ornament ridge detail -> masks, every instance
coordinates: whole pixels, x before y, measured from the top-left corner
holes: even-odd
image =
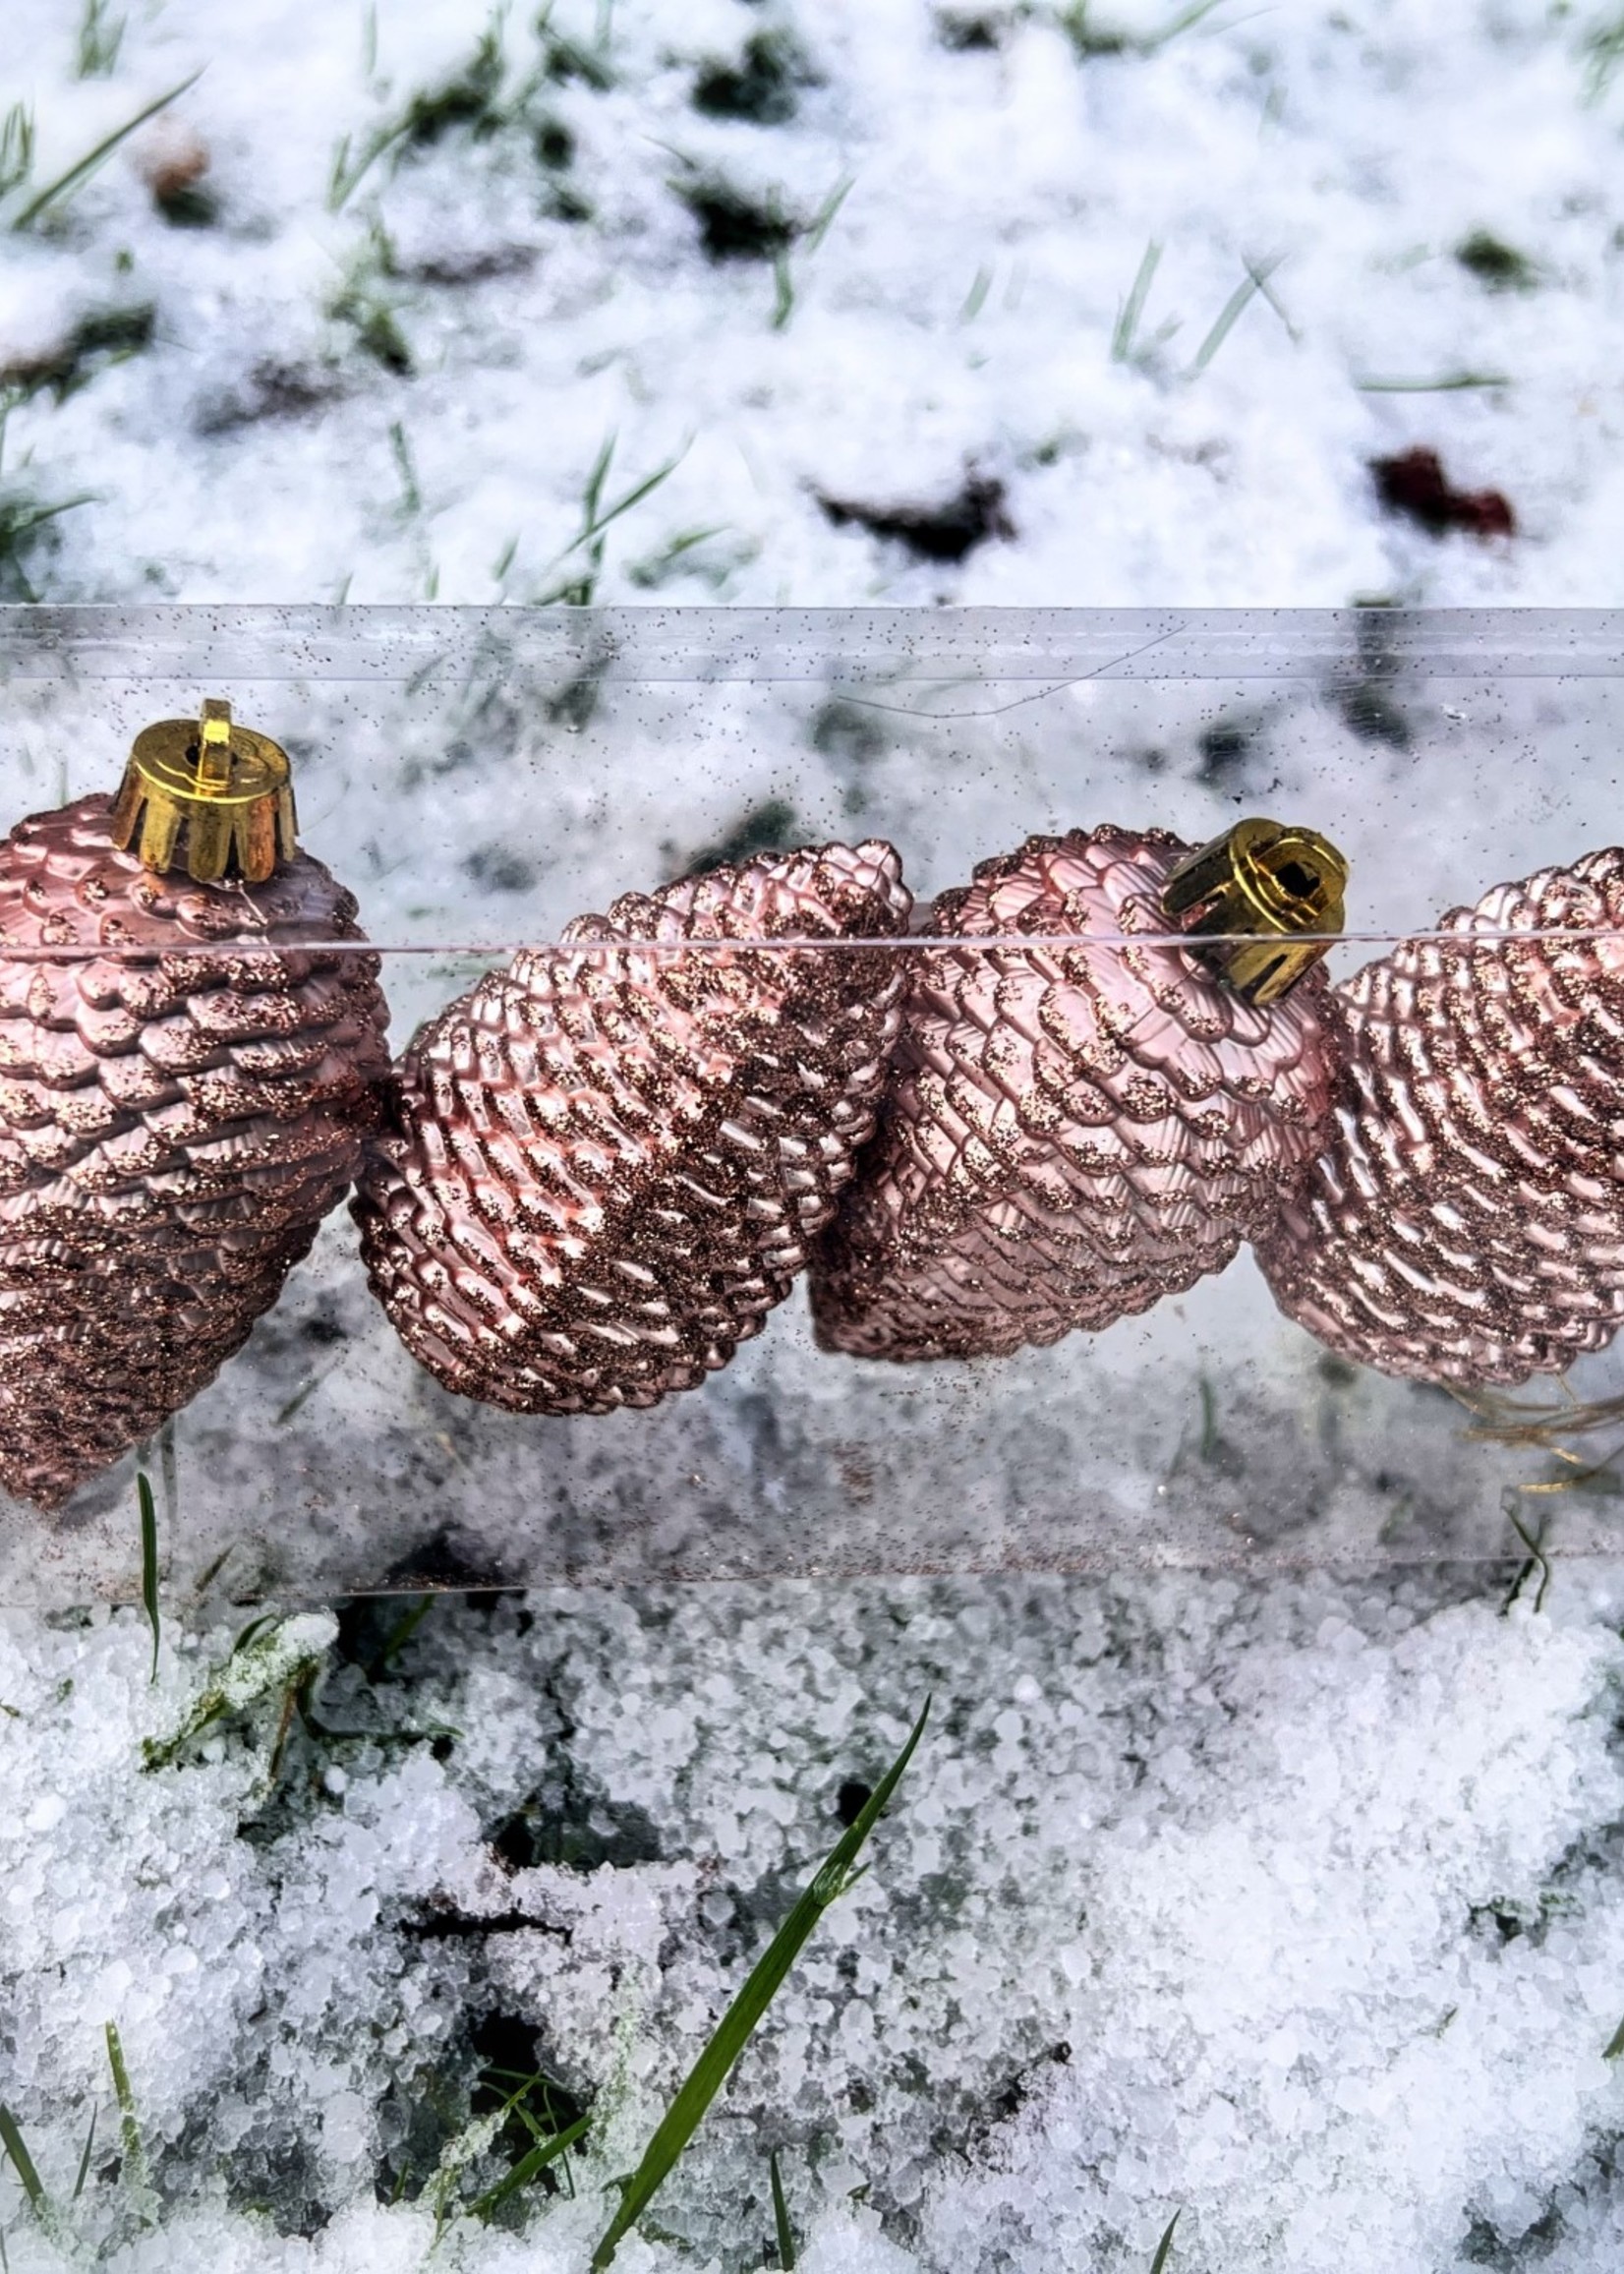
[[[652,1406],[723,1366],[788,1293],[872,1131],[899,1020],[908,960],[884,943],[906,932],[912,904],[894,848],[874,841],[764,855],[624,899],[565,926],[559,945],[527,951],[427,1023],[403,1057],[390,1129],[373,1142],[353,1207],[373,1287],[412,1354],[453,1391],[518,1412],[568,1416]],[[729,942],[809,941],[800,949]]]

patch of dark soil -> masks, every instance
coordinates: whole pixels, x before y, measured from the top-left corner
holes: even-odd
[[[954,497],[939,505],[926,506],[871,504],[818,493],[818,500],[827,518],[838,528],[855,523],[877,537],[899,541],[920,559],[956,563],[962,561],[974,549],[992,539],[1011,540],[1017,534],[1006,511],[1006,486],[994,478],[971,473]]]

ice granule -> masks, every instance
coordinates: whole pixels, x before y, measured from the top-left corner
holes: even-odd
[[[449,1603],[422,1630],[400,1702],[460,1728],[470,1701],[548,1689],[569,1732],[537,1751],[523,1715],[507,1752],[488,1721],[465,1778],[457,1747],[355,1748],[341,1793],[310,1759],[272,1838],[245,1839],[262,1798],[266,1726],[233,1728],[222,1761],[140,1772],[139,1736],[174,1722],[228,1638],[164,1663],[147,1691],[145,1631],[125,1616],[84,1632],[12,1631],[21,1719],[0,1728],[10,1883],[56,1889],[7,1928],[0,2083],[53,2187],[65,2187],[92,2100],[108,2098],[101,2021],[119,2021],[157,2180],[183,2226],[215,2169],[275,2172],[325,2219],[307,2263],[324,2266],[378,2153],[380,2113],[438,2066],[471,2082],[467,2032],[493,2011],[520,2017],[572,2090],[597,2100],[623,2170],[773,1923],[836,1835],[841,1783],[878,1777],[929,1686],[935,1722],[872,1849],[873,1870],[825,1921],[663,2202],[662,2218],[723,2249],[741,2216],[769,2235],[763,2144],[780,2143],[795,2215],[826,2255],[858,2236],[839,2206],[855,2187],[885,2229],[870,2257],[957,2273],[1065,2262],[1138,2267],[1175,2207],[1187,2262],[1304,2274],[1358,2260],[1429,2274],[1475,2234],[1514,2237],[1559,2205],[1562,2236],[1605,2232],[1607,2182],[1588,2160],[1617,2109],[1617,2078],[1600,2055],[1619,2017],[1624,1923],[1603,1830],[1624,1802],[1610,1723],[1622,1651],[1607,1627],[1469,1603],[1415,1607],[1397,1637],[1375,1594],[1318,1579],[1212,1603],[1198,1579],[981,1583],[972,1655],[957,1584],[675,1592],[647,1624],[625,1599],[560,1592],[485,1615]],[[608,1828],[636,1792],[645,1861],[511,1866],[485,1842],[540,1777],[562,1775]],[[667,1739],[616,1710],[634,1655],[651,1694],[685,1703],[693,1744],[680,1778],[660,1775]],[[861,1700],[836,1743],[821,1736],[796,1639],[810,1634]],[[70,1809],[48,1830],[26,1826],[45,1759]],[[98,1710],[65,1724],[64,1681]],[[1031,1679],[1012,1730],[1011,1660]],[[553,2237],[561,2209],[546,2205],[533,2241]]]

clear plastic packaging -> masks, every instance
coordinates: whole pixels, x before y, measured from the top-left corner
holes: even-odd
[[[1624,727],[1624,617],[1605,612],[466,611],[430,609],[0,609],[0,767],[4,824],[118,782],[135,733],[216,695],[293,755],[303,844],[357,895],[392,1011],[391,1045],[514,950],[554,940],[566,920],[710,861],[776,845],[889,839],[920,904],[1030,835],[1114,822],[1204,842],[1255,812],[1321,830],[1349,859],[1348,925],[1333,976],[1502,881],[1616,841]],[[451,1396],[411,1360],[366,1286],[349,1216],[339,1209],[245,1348],[145,1450],[169,1590],[244,1602],[427,1586],[1169,1564],[1248,1569],[1516,1556],[1544,1524],[1552,1552],[1610,1552],[1620,1542],[1606,1405],[1620,1378],[1606,1356],[1575,1371],[1576,1414],[1554,1380],[1470,1410],[1444,1391],[1347,1367],[1279,1315],[1248,1256],[1142,1316],[1008,1359],[888,1367],[817,1351],[800,1288],[723,1372],[651,1410],[589,1418],[523,1418]],[[142,1559],[132,1454],[49,1518],[22,1502],[0,1505],[0,1601],[57,1603],[139,1594]]]

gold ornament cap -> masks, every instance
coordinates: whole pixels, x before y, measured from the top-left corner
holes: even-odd
[[[1163,912],[1240,995],[1260,1006],[1280,1000],[1326,953],[1332,938],[1343,929],[1348,863],[1339,851],[1317,831],[1248,817],[1190,855],[1168,877],[1161,896]]]
[[[234,723],[228,701],[207,699],[198,721],[170,720],[151,725],[137,735],[111,817],[110,833],[121,849],[134,850],[144,865],[162,874],[182,868],[198,883],[212,883],[229,877],[257,885],[297,854],[297,824],[288,754],[269,737]]]

